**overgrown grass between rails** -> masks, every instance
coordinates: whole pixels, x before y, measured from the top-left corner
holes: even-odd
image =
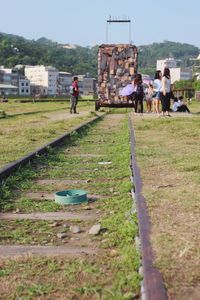
[[[128,168],[130,156],[129,137],[127,123],[124,123],[124,131],[118,134],[118,149],[117,153],[116,158],[118,162],[118,168],[122,170],[126,167],[127,175],[127,181],[118,183],[121,196],[119,197],[114,197],[110,202],[110,199],[104,201],[104,209],[110,212],[110,213],[107,217],[103,219],[103,224],[108,230],[109,239],[104,242],[104,247],[107,248],[117,247],[119,249],[121,256],[120,260],[117,261],[117,266],[119,270],[118,276],[120,277],[116,281],[118,284],[118,289],[121,284],[121,289],[124,290],[127,283],[127,286],[133,286],[138,288],[141,277],[138,275],[138,271],[140,262],[140,255],[137,251],[134,245],[133,241],[134,237],[138,234],[137,220],[135,215],[129,215],[132,205],[132,201],[131,194],[127,195],[127,192],[130,192],[132,185],[129,180],[130,172]],[[126,276],[122,276],[121,272],[129,273],[130,267],[132,268],[132,272],[128,280]]]
[[[53,223],[51,221],[29,220],[2,220],[0,223],[0,237],[1,244],[17,244],[24,245],[22,244],[41,245],[53,245],[51,244],[57,245],[62,244],[61,240],[55,235],[61,231],[67,233],[69,228],[63,228],[59,226],[53,227],[49,225]]]
[[[127,117],[118,127],[112,130],[115,137],[115,143],[111,143],[105,138],[103,145],[105,153],[109,152],[108,158],[112,160],[112,169],[105,166],[98,167],[98,173],[92,173],[94,178],[99,177],[105,178],[107,176],[114,179],[112,182],[95,184],[88,182],[88,188],[95,192],[99,191],[107,193],[108,197],[97,202],[97,208],[102,211],[102,226],[106,231],[93,239],[101,242],[101,253],[95,257],[90,256],[86,259],[77,259],[74,261],[63,258],[52,259],[27,258],[12,263],[7,261],[1,263],[1,272],[3,281],[0,285],[1,290],[7,283],[7,288],[15,276],[15,280],[10,291],[10,299],[14,299],[22,297],[26,297],[31,299],[35,297],[49,297],[57,299],[64,297],[82,299],[132,299],[134,295],[138,295],[141,277],[137,274],[140,262],[140,256],[135,247],[134,242],[134,237],[138,232],[136,216],[129,214],[132,206],[132,198],[130,192],[132,185],[130,182],[130,172],[129,168],[130,160],[129,131]],[[51,173],[51,166],[55,164],[61,165],[68,159],[62,148],[58,153],[52,152],[49,157],[39,158],[38,162],[41,166],[48,167]],[[76,135],[75,143],[80,149],[84,149],[84,140],[87,145],[87,136],[78,140]],[[123,180],[116,180],[115,169],[118,176],[123,173]],[[48,173],[43,168],[36,174],[39,175],[41,171],[45,177]],[[107,130],[105,129],[100,131],[101,136]],[[2,290],[2,295],[8,295],[7,292]],[[33,181],[30,186],[32,189],[35,184]],[[47,281],[50,286],[46,289]],[[35,294],[32,294],[32,287]],[[112,151],[113,156],[109,156]],[[69,167],[69,175],[71,171]],[[71,169],[73,170],[74,164]]]
[[[30,180],[36,178],[39,172],[37,165],[41,163],[44,164],[48,164],[52,161],[56,162],[56,157],[59,162],[61,162],[65,159],[58,155],[57,154],[62,152],[62,147],[64,147],[74,145],[80,139],[89,132],[90,128],[95,124],[91,124],[78,133],[74,132],[70,135],[70,140],[66,141],[63,146],[58,150],[58,148],[53,148],[49,147],[46,154],[36,157],[32,163],[29,166],[21,167],[12,175],[5,179],[1,186],[0,193],[0,209],[6,206],[12,205],[13,200],[17,197],[16,191],[28,189],[32,185]]]
[[[26,166],[26,167],[21,168],[20,167],[18,171],[16,171],[14,175],[10,176],[7,178],[5,180],[1,185],[0,192],[0,209],[1,209],[6,205],[14,200],[17,196],[18,191],[28,187],[29,185],[30,187],[30,180],[37,177],[37,171],[35,170],[30,166]]]

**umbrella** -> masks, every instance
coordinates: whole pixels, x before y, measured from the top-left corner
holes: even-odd
[[[143,78],[143,83],[145,86],[149,86],[149,84],[153,84],[152,80],[150,79],[145,78],[144,80]]]
[[[134,91],[134,87],[133,84],[129,84],[123,88],[120,92],[120,95],[123,96],[127,96],[131,95]]]
[[[151,83],[151,80],[149,79],[143,79],[143,84],[147,86]]]

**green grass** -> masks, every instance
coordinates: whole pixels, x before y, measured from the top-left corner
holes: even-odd
[[[65,110],[69,111],[70,103],[62,102],[57,102],[59,103],[53,102],[54,103],[48,102],[44,103],[40,102],[30,103],[19,103],[15,102],[11,99],[8,103],[4,103],[0,102],[0,110],[1,110],[5,111],[8,116],[12,116],[12,115],[33,113],[44,112],[48,112],[60,110]],[[83,108],[87,106],[95,107],[94,106],[94,104],[90,104],[86,102],[80,102],[78,105],[79,108]]]
[[[67,120],[66,116],[56,119],[56,114],[57,116],[61,113],[53,111],[50,113],[42,113],[18,116],[18,117],[0,120],[1,125],[0,130],[0,166],[4,167],[3,166],[8,163],[12,162],[33,151],[50,141],[63,134],[70,131],[74,128],[92,118],[94,116],[90,112],[91,106],[87,106],[83,108],[86,113],[82,116],[78,115],[74,117]],[[64,114],[63,110],[61,114]]]
[[[200,224],[199,218],[197,217],[200,207],[199,203],[200,165],[199,154],[200,118],[198,112],[200,109],[199,103],[192,103],[191,108],[195,113],[191,116],[186,116],[182,115],[175,117],[173,114],[171,119],[150,118],[146,117],[134,119],[136,138],[136,154],[141,171],[143,182],[143,193],[146,199],[152,224],[152,233],[151,237],[156,260],[155,263],[160,270],[165,280],[165,284],[168,288],[169,297],[176,299],[195,299],[193,292],[197,286],[199,281],[199,272],[196,265],[199,265],[199,245],[200,243],[198,231]]]
[[[132,206],[132,198],[130,194],[131,189],[129,164],[130,160],[129,133],[127,118],[125,114],[118,126],[111,121],[108,137],[106,134],[108,125],[103,126],[105,121],[99,122],[88,129],[92,135],[79,136],[75,135],[70,148],[68,144],[59,150],[53,150],[48,157],[38,157],[38,164],[43,167],[37,171],[37,165],[30,178],[25,181],[17,184],[13,182],[18,189],[19,194],[14,198],[7,196],[4,202],[4,209],[19,209],[26,212],[37,211],[54,211],[58,209],[52,201],[36,201],[26,198],[26,191],[55,191],[57,187],[50,185],[41,186],[31,179],[45,179],[49,178],[58,179],[64,179],[67,173],[69,179],[90,179],[92,180],[78,185],[82,188],[91,193],[108,196],[93,203],[94,209],[101,212],[101,226],[107,230],[99,236],[92,238],[92,244],[101,243],[99,255],[80,258],[73,260],[65,258],[29,258],[2,262],[0,268],[3,280],[0,286],[3,296],[9,299],[23,298],[32,299],[39,297],[47,297],[57,299],[64,297],[82,299],[126,299],[130,299],[134,295],[139,294],[141,276],[137,273],[140,265],[140,256],[133,241],[138,232],[137,219],[135,214],[130,214]],[[32,230],[31,223],[26,221],[20,222],[16,226],[15,230],[8,230],[7,234],[12,231],[14,236],[11,240],[15,239],[21,242],[29,241],[30,236],[40,228],[46,233],[44,237],[42,233],[37,236],[37,241],[43,241],[49,231],[48,223],[34,222]],[[73,157],[73,153],[101,153],[105,157]],[[98,161],[112,161],[112,165],[99,165]],[[15,277],[15,283],[7,293],[4,287],[10,285]],[[12,190],[12,183],[9,184],[8,191]],[[86,168],[83,174],[78,170]],[[71,183],[70,188],[77,187]],[[83,222],[79,221],[80,226],[83,226]],[[22,227],[28,228],[23,232]],[[91,138],[93,143],[88,142]],[[26,233],[31,230],[31,234]]]
[[[61,240],[55,235],[60,232],[67,232],[66,228],[59,226],[55,227],[51,227],[52,222],[48,221],[23,220],[2,220],[0,223],[0,233],[1,239],[0,237],[1,244],[17,244],[24,245],[22,244],[41,245],[57,245],[61,244]]]

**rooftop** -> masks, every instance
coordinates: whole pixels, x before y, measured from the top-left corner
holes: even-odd
[[[3,89],[1,88],[6,89],[18,89],[18,87],[13,85],[9,84],[0,83],[0,88]]]

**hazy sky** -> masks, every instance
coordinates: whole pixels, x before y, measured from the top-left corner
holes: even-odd
[[[114,18],[127,18],[131,19],[131,40],[137,46],[150,44],[154,42],[161,42],[165,40],[192,44],[200,48],[200,35],[199,31],[200,27],[200,0],[192,0],[188,1],[178,0],[142,0],[138,1],[132,0],[102,0],[100,1],[90,0],[12,0],[8,1],[4,0],[0,0],[0,8],[1,12],[0,19],[0,32],[9,33],[19,35],[29,39],[37,39],[41,37],[45,37],[54,41],[61,43],[77,44],[83,46],[92,46],[97,44],[106,43],[106,21],[110,15]],[[108,43],[129,43],[129,24],[108,24]]]

